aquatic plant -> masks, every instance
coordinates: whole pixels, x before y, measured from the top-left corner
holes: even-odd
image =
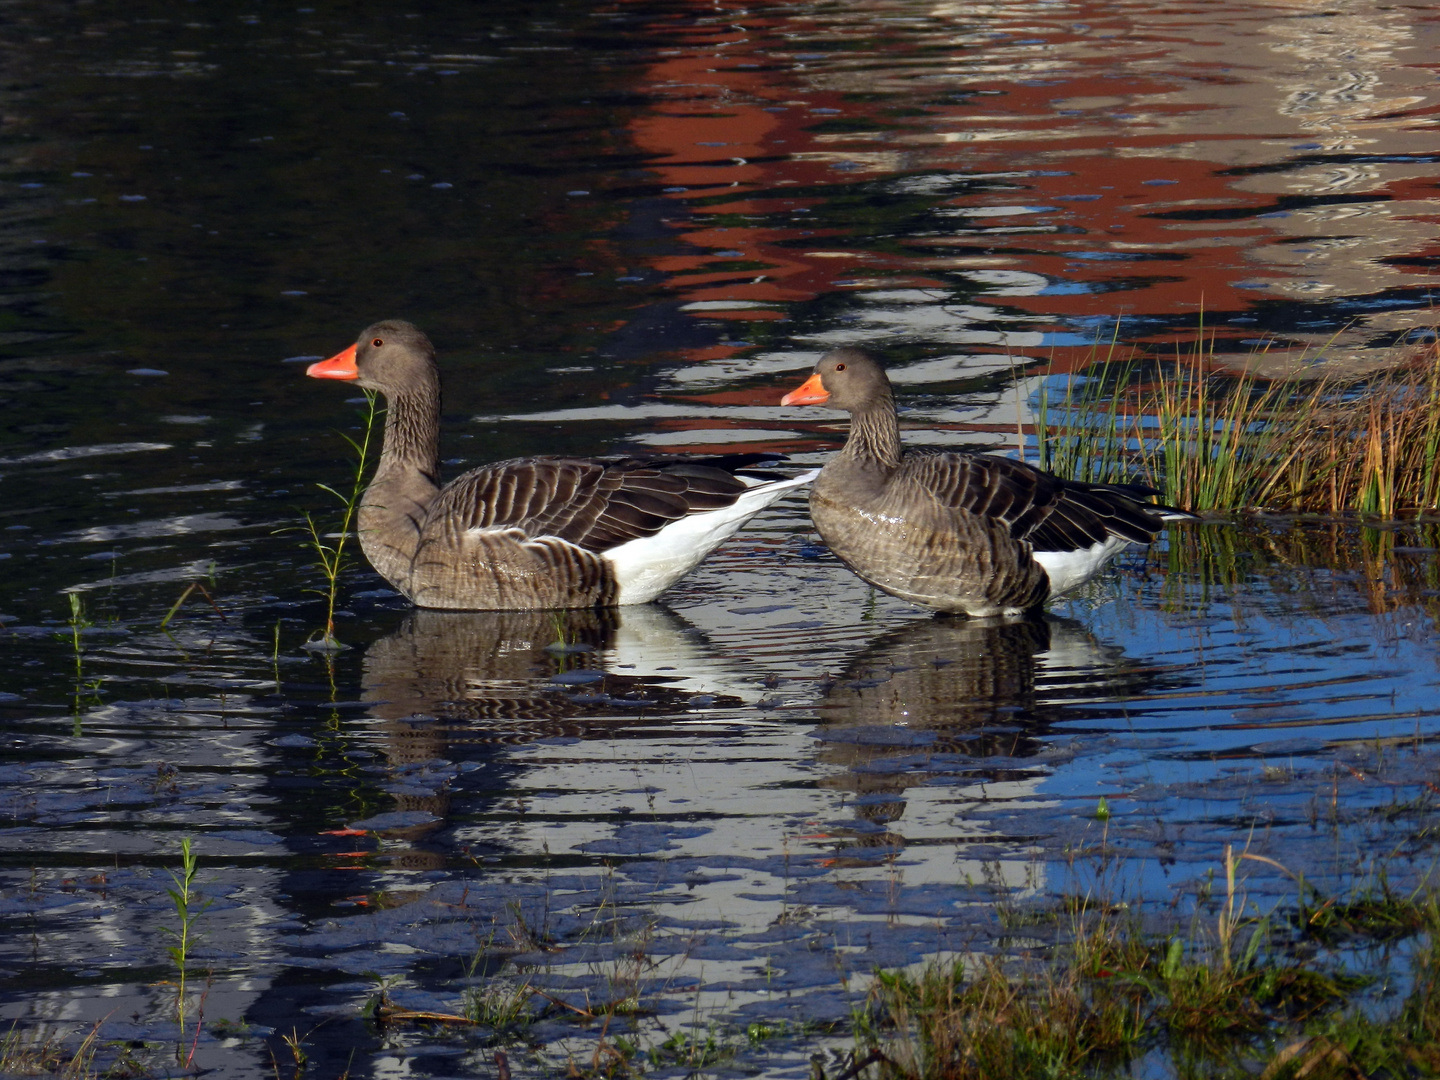
[[[219,608],[210,592],[198,580],[188,584],[160,622],[160,630],[166,630],[169,624],[188,598],[197,591],[202,595],[222,620],[226,619],[224,612]],[[215,565],[212,560],[211,567],[212,585]]]
[[[201,899],[195,887],[198,870],[198,858],[193,849],[191,837],[181,839],[181,866],[179,871],[168,871],[173,883],[167,890],[179,923],[174,927],[162,927],[162,932],[174,939],[175,943],[166,949],[175,963],[178,975],[176,1002],[177,1021],[182,1033],[185,1026],[187,1004],[186,995],[188,968],[191,950],[197,937],[195,923],[213,901],[208,898]]]
[[[93,622],[86,617],[82,598],[78,592],[68,592],[67,597],[69,604],[70,616],[67,622],[70,632],[75,671],[75,679],[78,686],[83,676],[83,655],[82,636],[85,630],[92,626]]]
[[[1134,480],[1160,489],[1164,501],[1199,511],[1277,509],[1337,514],[1353,512],[1382,517],[1440,507],[1440,367],[1410,353],[1391,367],[1363,377],[1328,372],[1318,359],[1301,365],[1291,377],[1266,381],[1250,371],[1232,373],[1217,365],[1212,341],[1162,364],[1099,354],[1083,376],[1069,376],[1061,388],[1046,379],[1038,396],[1034,429],[1039,464],[1068,476],[1098,482]]]
[[[503,1035],[521,1031],[537,1018],[532,1004],[537,994],[527,978],[514,981],[503,979],[491,979],[481,987],[467,989],[463,997],[463,1012],[465,1017],[475,1023],[492,1028],[498,1034]]]
[[[85,649],[83,641],[84,633],[95,624],[87,614],[81,594],[74,591],[67,593],[70,614],[66,624],[69,630],[67,637],[72,651],[74,667],[74,684],[72,694],[73,733],[78,736],[82,729],[82,712],[86,706],[100,704],[99,692],[103,684],[103,679],[93,676],[87,680],[84,674]]]
[[[1440,894],[1430,888],[1405,897],[1363,886],[1347,897],[1325,896],[1271,859],[1227,848],[1214,931],[1198,920],[1189,935],[1149,930],[1140,910],[1090,896],[1052,910],[1052,917],[1069,921],[1069,934],[1045,956],[969,957],[929,965],[919,972],[877,972],[866,1007],[855,1014],[856,1063],[886,1080],[958,1080],[996,1076],[1127,1077],[1141,1058],[1181,1075],[1258,1075],[1269,1078],[1433,1075],[1440,1062]],[[1407,994],[1397,1008],[1363,998],[1374,977],[1346,972],[1342,955],[1315,947],[1332,936],[1338,920],[1350,948],[1415,936]],[[1239,867],[1249,859],[1281,869],[1299,884],[1299,897],[1290,907],[1260,914],[1247,902]]]
[[[347,564],[346,548],[365,488],[365,480],[376,423],[383,410],[377,392],[365,390],[366,406],[360,412],[362,433],[358,439],[342,432],[342,436],[355,454],[348,494],[322,482],[315,485],[334,497],[341,505],[340,520],[332,532],[319,524],[311,512],[305,512],[305,530],[308,534],[307,546],[314,554],[325,581],[325,588],[313,590],[326,598],[326,624],[323,633],[307,642],[304,648],[332,654],[347,648],[335,639],[334,619],[340,576]]]
[[[281,680],[279,667],[280,663],[280,642],[282,621],[277,619],[273,629],[272,670],[275,686],[275,692],[278,694],[282,692]]]
[[[277,1036],[290,1053],[293,1076],[300,1077],[309,1061],[309,1056],[304,1047],[304,1040],[305,1036],[301,1036],[297,1028],[292,1027],[290,1034],[277,1031]],[[279,1066],[272,1051],[272,1063],[275,1067],[278,1076]]]

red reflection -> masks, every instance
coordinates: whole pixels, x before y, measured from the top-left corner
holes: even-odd
[[[1040,25],[1033,51],[1040,60],[1077,47],[1053,78],[1025,78],[1029,54],[1017,49],[1015,63],[976,64],[976,48],[964,41],[953,45],[954,62],[971,66],[937,82],[920,77],[943,66],[934,53],[921,57],[930,66],[906,81],[921,36],[865,37],[874,27],[822,26],[809,12],[695,2],[690,26],[658,21],[649,31],[660,55],[641,81],[657,105],[629,126],[630,138],[651,157],[649,166],[686,210],[673,220],[696,253],[653,258],[697,318],[777,319],[788,303],[855,286],[954,288],[940,273],[957,269],[1014,268],[1049,279],[1049,288],[987,294],[994,306],[1035,317],[1028,329],[1060,329],[1078,320],[1211,311],[1241,312],[1266,293],[1247,252],[1270,231],[1253,216],[1275,205],[1273,195],[1238,189],[1223,160],[1204,156],[1205,136],[1187,140],[1187,154],[1174,154],[1176,118],[1200,116],[1209,107],[1191,100],[1172,101],[1174,82],[1114,65],[1096,40],[1124,39],[1127,65],[1159,60],[1184,47],[1138,22],[1145,10],[1082,3],[1066,7],[1065,22],[1089,30],[1085,39],[1063,26]],[[948,176],[989,185],[937,207],[954,228],[897,236],[889,243],[852,247],[846,234],[806,230],[795,214],[861,178]],[[1238,81],[1219,66],[1224,58],[1200,50],[1185,62],[1185,79],[1221,84]],[[696,361],[731,355],[738,345],[683,354]],[[808,63],[800,49],[822,42],[833,50]],[[921,10],[871,4],[875,18]],[[1065,367],[1068,353],[1088,356],[1089,349],[1060,349],[1055,358]],[[1232,144],[1238,136],[1221,128],[1209,137]],[[849,60],[841,47],[858,42],[860,59]],[[934,35],[951,25],[936,18]]]

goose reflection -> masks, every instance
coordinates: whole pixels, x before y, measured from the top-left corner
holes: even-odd
[[[369,771],[387,774],[381,786],[394,800],[393,825],[376,827],[389,841],[409,841],[410,849],[391,851],[390,861],[410,869],[444,865],[443,856],[414,847],[450,817],[451,791],[463,788],[469,798],[505,799],[523,765],[497,747],[559,737],[625,737],[634,731],[690,722],[710,710],[739,707],[741,690],[754,694],[754,675],[717,657],[702,634],[667,610],[647,605],[605,610],[466,612],[414,609],[394,632],[372,643],[363,659],[362,698],[367,704],[368,723],[379,730],[386,763]]]
[[[740,678],[707,649],[702,636],[669,611],[648,604],[632,608],[564,611],[450,612],[415,609],[395,632],[371,644],[364,661],[363,696],[373,717],[392,723],[395,735],[420,734],[427,745],[410,753],[396,747],[396,760],[418,760],[439,748],[435,742],[514,742],[559,735],[579,735],[617,715],[633,718],[638,714],[663,717],[701,705],[708,707],[736,706]]]
[[[992,793],[1031,791],[1046,772],[1036,757],[1045,747],[1044,737],[1060,720],[1079,718],[1083,702],[1141,693],[1155,684],[1155,670],[1128,659],[1120,648],[1099,642],[1082,624],[1055,617],[1039,615],[1015,618],[977,619],[939,617],[912,622],[875,640],[840,676],[827,680],[819,709],[820,761],[844,767],[822,783],[853,794],[857,818],[854,843],[863,847],[900,847],[905,840],[890,826],[904,814],[906,789],[943,778],[946,784],[986,784]]]

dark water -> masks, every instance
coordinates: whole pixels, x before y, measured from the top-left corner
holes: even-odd
[[[1098,333],[1156,352],[1213,330],[1225,351],[1316,349],[1361,366],[1425,335],[1435,266],[1433,12],[1426,8],[1044,3],[973,7],[896,1],[858,4],[494,3],[439,14],[351,4],[223,12],[213,5],[6,5],[0,216],[0,733],[0,1017],[136,1043],[153,1068],[176,1068],[169,872],[192,836],[206,896],[190,989],[205,1000],[197,1065],[230,1076],[293,1074],[280,1034],[304,1037],[313,1075],[488,1075],[492,1031],[373,1026],[359,1009],[384,984],[396,1005],[449,1012],[525,979],[550,995],[511,1065],[539,1077],[629,1037],[650,1048],[693,1026],[734,1043],[741,1071],[808,1076],[809,1054],[847,1045],[812,1026],[846,1018],[873,967],[1014,944],[994,906],[1104,884],[1138,900],[1190,903],[1233,843],[1335,885],[1382,853],[1396,882],[1420,880],[1431,861],[1439,578],[1433,525],[1377,529],[1280,519],[1196,528],[1150,556],[1139,553],[1042,620],[1001,626],[936,619],[869,590],[813,546],[801,500],[771,509],[657,605],[606,615],[442,615],[407,611],[363,565],[345,573],[339,635],[354,648],[329,662],[299,648],[323,622],[319,572],[294,530],[304,511],[331,512],[315,481],[344,482],[345,393],[304,379],[300,360],[339,350],[371,319],[398,314],[425,327],[443,351],[447,469],[533,452],[758,447],[817,462],[840,436],[833,414],[775,406],[829,344],[876,342],[890,355],[916,443],[1012,446],[1044,364],[1082,366]],[[1286,894],[1285,876],[1254,865],[1256,903]],[[635,1001],[608,1027],[581,1014]]]

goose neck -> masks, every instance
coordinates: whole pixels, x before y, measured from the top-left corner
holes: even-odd
[[[433,483],[438,484],[439,421],[440,405],[438,389],[431,387],[420,387],[386,394],[387,399],[384,439],[379,469],[383,472],[398,469],[406,471],[417,470]]]
[[[902,448],[893,401],[887,396],[884,400],[864,409],[853,412],[850,433],[842,454],[858,462],[892,469],[900,467]]]

